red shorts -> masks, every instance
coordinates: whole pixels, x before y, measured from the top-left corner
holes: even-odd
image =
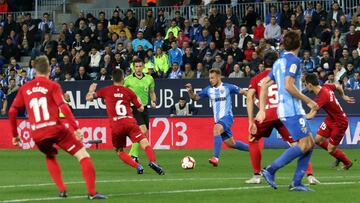
[[[84,147],[82,143],[76,139],[74,134],[69,130],[63,126],[61,125],[57,125],[55,126],[47,127],[34,131],[33,132],[33,136],[35,143],[41,152],[42,152],[48,156],[55,156],[58,152],[54,145],[56,144],[58,146],[65,151],[72,155],[73,155],[78,152],[78,151]]]
[[[319,135],[326,138],[329,138],[329,143],[335,146],[339,145],[344,136],[346,131],[348,127],[348,123],[341,124],[341,126],[339,126],[339,123],[328,117],[326,117],[326,118],[320,126],[317,133]]]
[[[271,134],[274,128],[278,131],[284,141],[287,142],[291,143],[295,142],[291,137],[291,136],[284,124],[278,119],[276,120],[266,120],[262,123],[259,123],[259,122],[255,120],[255,124],[257,128],[257,133],[252,135],[257,140],[261,139],[263,137],[269,137]]]
[[[121,148],[125,148],[126,146],[126,137],[129,137],[132,142],[134,143],[139,142],[143,139],[146,138],[144,134],[141,131],[138,125],[137,124],[135,119],[122,119],[112,123],[111,127],[112,131],[112,141],[113,145],[116,149]]]

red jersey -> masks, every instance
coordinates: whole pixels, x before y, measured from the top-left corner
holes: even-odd
[[[34,140],[40,141],[40,140],[52,137],[65,127],[62,123],[59,117],[59,108],[60,108],[68,120],[70,125],[74,130],[78,130],[78,125],[75,121],[75,119],[69,108],[63,98],[63,93],[60,85],[44,77],[36,77],[35,79],[27,83],[20,88],[16,97],[9,111],[9,119],[12,129],[13,136],[17,137],[17,129],[16,120],[17,110],[26,107],[28,115],[28,120],[31,126],[30,126],[33,133]]]
[[[130,89],[122,86],[118,86],[112,85],[111,86],[105,87],[97,91],[96,92],[96,97],[105,99],[107,113],[110,119],[115,121],[120,119],[123,118],[132,118],[133,114],[131,108],[131,102],[137,108],[141,107],[141,105],[137,97],[134,92]]]
[[[345,113],[343,111],[335,95],[334,90],[336,90],[336,86],[333,84],[326,84],[322,86],[320,91],[314,100],[317,104],[318,104],[319,108],[323,108],[327,113],[330,118],[338,124],[341,125],[346,125],[347,127],[348,120]]]
[[[278,85],[274,84],[268,88],[268,95],[266,101],[266,120],[277,120],[278,118],[277,114],[278,98],[278,91],[277,86]],[[268,76],[268,75],[271,70],[266,70],[262,72],[253,77],[250,81],[249,89],[254,89],[255,91],[256,96],[259,100],[260,96],[261,89],[262,83],[264,78]]]

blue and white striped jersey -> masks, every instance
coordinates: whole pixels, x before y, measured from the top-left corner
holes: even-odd
[[[280,58],[274,63],[272,71],[269,73],[269,77],[277,83],[278,89],[278,94],[279,102],[277,112],[279,118],[291,117],[298,115],[305,115],[305,112],[302,106],[301,100],[292,96],[285,88],[285,77],[288,76],[295,78],[295,85],[298,90],[302,92],[301,76],[301,72],[300,59],[292,53],[286,52],[284,56]]]
[[[231,94],[239,94],[240,90],[241,89],[237,86],[232,84],[222,83],[217,87],[207,86],[206,88],[202,89],[202,91],[198,94],[200,98],[204,98],[208,97],[211,103],[213,110],[214,118],[216,124],[222,117],[229,116],[233,117],[232,108]]]

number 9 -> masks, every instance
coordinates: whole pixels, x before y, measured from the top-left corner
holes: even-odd
[[[300,118],[299,121],[300,124],[302,128],[306,127],[305,119],[304,118]]]

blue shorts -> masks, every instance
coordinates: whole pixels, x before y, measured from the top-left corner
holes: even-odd
[[[225,116],[223,117],[219,120],[218,121],[216,124],[219,124],[223,126],[224,131],[221,135],[221,137],[223,141],[228,139],[232,137],[231,127],[232,127],[234,120],[232,116]]]
[[[285,126],[289,132],[291,136],[295,141],[299,141],[301,139],[309,136],[311,132],[309,124],[307,120],[304,115],[294,115],[296,116],[282,118],[280,119]]]

